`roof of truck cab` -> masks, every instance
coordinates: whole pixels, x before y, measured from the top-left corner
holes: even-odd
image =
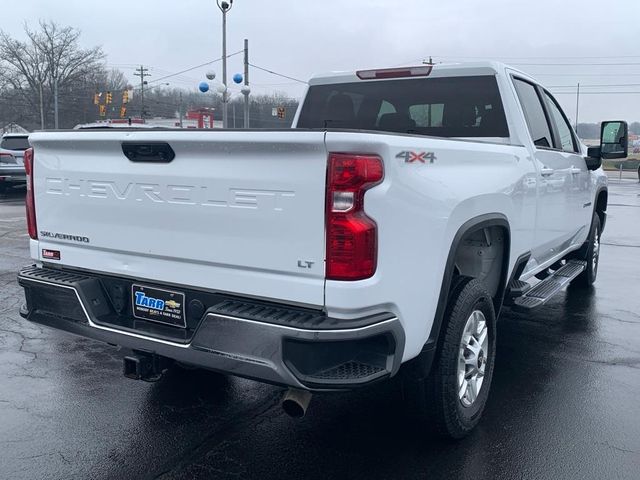
[[[434,64],[432,71],[427,78],[486,75],[504,74],[506,70],[514,72],[530,78],[530,75],[516,69],[500,62],[490,61],[481,61],[477,62],[441,63]],[[354,71],[339,71],[313,75],[309,81],[309,85],[314,85],[366,81],[380,81],[378,80],[361,80],[355,72],[363,70],[377,70],[377,68],[364,68]],[[424,67],[425,64],[413,65],[388,67],[379,67],[380,70],[391,68],[398,69],[417,67]],[[412,78],[410,77],[397,77],[400,78]],[[413,77],[416,78],[426,78],[424,77]]]

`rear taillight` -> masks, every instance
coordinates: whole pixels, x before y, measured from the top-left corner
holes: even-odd
[[[33,148],[29,148],[24,153],[24,163],[26,175],[26,185],[27,189],[26,196],[26,205],[27,227],[30,238],[35,240],[38,238],[36,220],[34,194],[34,155]]]
[[[340,153],[331,153],[329,159],[326,198],[326,277],[330,280],[359,280],[371,277],[375,273],[377,264],[377,224],[364,213],[364,192],[382,181],[384,174],[382,159],[378,156]]]

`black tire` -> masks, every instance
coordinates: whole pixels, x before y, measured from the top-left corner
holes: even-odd
[[[490,388],[495,358],[496,332],[496,320],[492,298],[481,281],[467,277],[462,277],[453,284],[446,311],[440,336],[437,354],[430,375],[420,381],[419,388],[405,389],[405,398],[422,418],[430,418],[438,433],[448,438],[459,439],[469,434],[479,421],[486,405]],[[476,398],[470,405],[466,405],[458,393],[461,389],[458,382],[458,363],[463,335],[467,322],[474,311],[480,311],[485,319],[488,337],[487,350],[482,356],[484,360],[484,373],[483,380]],[[406,398],[407,394],[414,398]]]
[[[586,261],[588,265],[583,272],[571,282],[573,286],[585,288],[591,287],[596,280],[598,271],[601,229],[600,217],[594,212],[589,235],[586,244],[577,252],[575,258]]]

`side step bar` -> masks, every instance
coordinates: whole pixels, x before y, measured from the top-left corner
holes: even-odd
[[[570,260],[551,275],[534,286],[513,300],[513,306],[516,310],[527,311],[543,305],[550,299],[564,288],[575,278],[584,271],[587,266],[587,261]]]

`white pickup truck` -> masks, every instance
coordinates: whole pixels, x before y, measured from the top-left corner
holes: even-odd
[[[607,186],[600,159],[627,156],[626,122],[604,122],[601,146],[588,149],[580,142],[554,97],[530,76],[501,64],[489,62],[358,71],[313,77],[291,129],[264,131],[143,130],[44,132],[32,134],[25,162],[28,176],[27,215],[33,264],[18,273],[27,298],[20,314],[32,321],[134,350],[123,362],[128,377],[154,381],[172,361],[289,387],[283,406],[292,415],[303,415],[312,392],[336,391],[360,387],[401,374],[405,401],[420,414],[428,414],[442,433],[459,439],[475,427],[486,404],[495,363],[496,320],[503,305],[527,310],[541,305],[572,281],[588,287],[597,275],[599,239],[606,220]]]

